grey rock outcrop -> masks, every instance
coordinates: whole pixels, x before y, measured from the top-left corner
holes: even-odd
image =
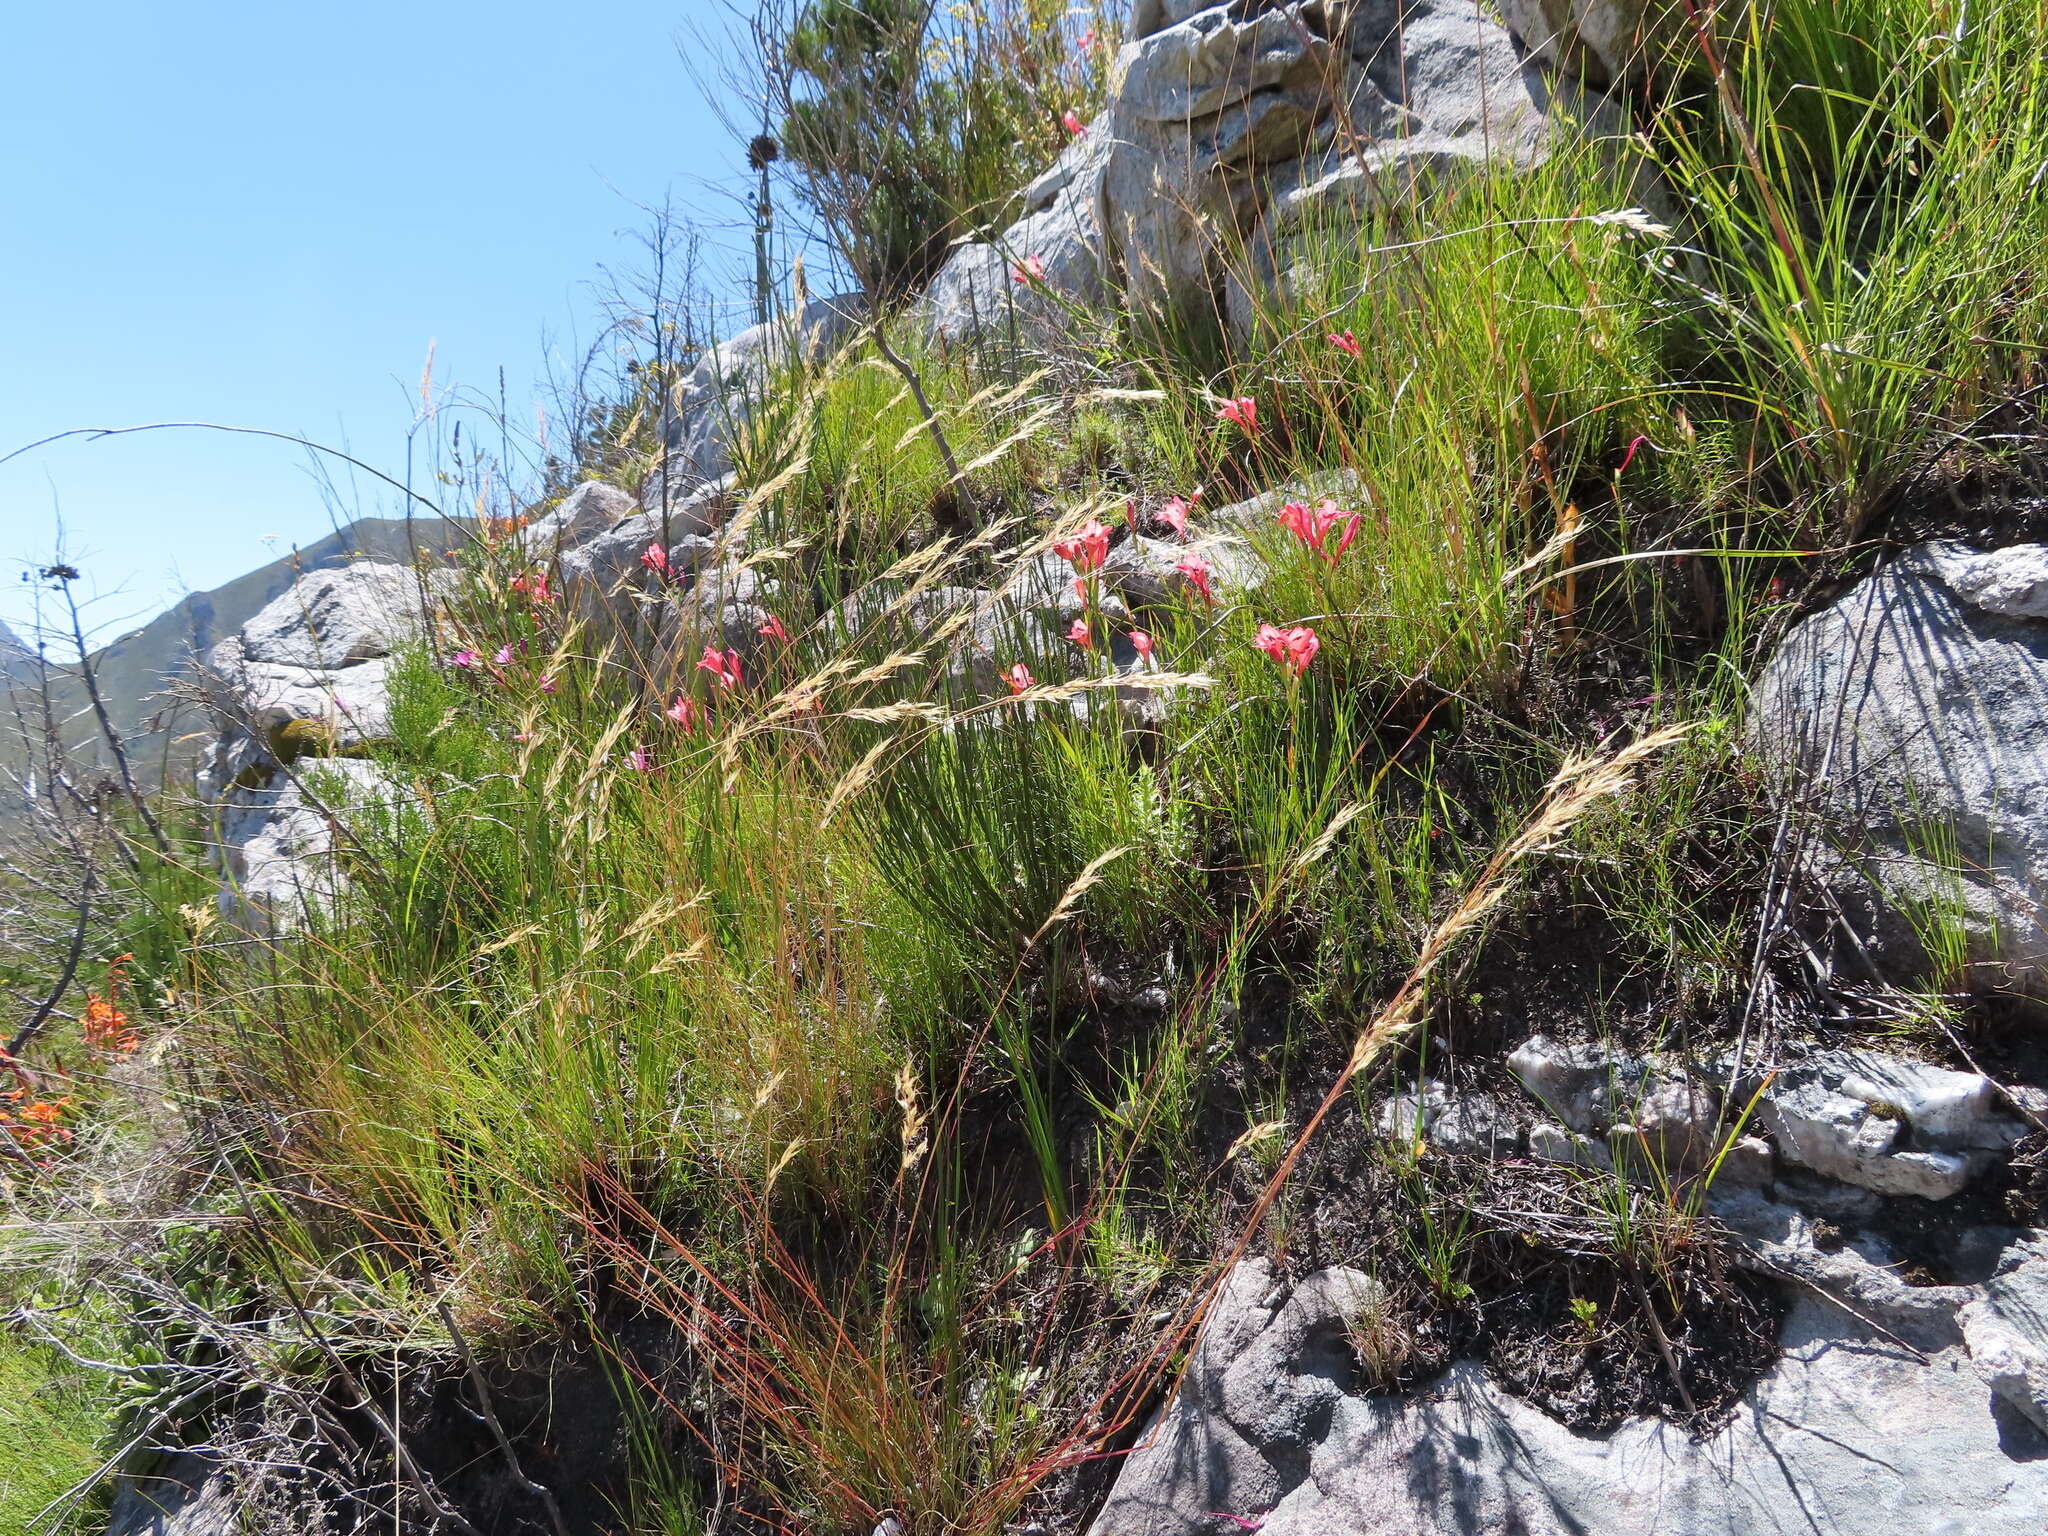
[[[664,453],[642,494],[642,504],[652,512],[671,512],[705,487],[733,471],[732,447],[756,411],[775,391],[780,373],[793,365],[821,361],[843,344],[864,320],[863,304],[855,295],[811,299],[800,311],[755,326],[703,353],[669,393],[659,429]]]
[[[1303,0],[1251,5],[1143,0],[1135,7],[1107,109],[1023,195],[1023,215],[998,237],[958,247],[927,291],[925,321],[934,338],[956,340],[1058,329],[1072,308],[1094,305],[1112,288],[1134,309],[1163,316],[1228,309],[1242,325],[1247,308],[1227,292],[1222,255],[1225,238],[1247,241],[1259,285],[1283,284],[1303,255],[1306,230],[1412,197],[1421,187],[1490,163],[1533,166],[1567,135],[1616,132],[1608,114],[1523,60],[1509,33],[1478,0],[1366,0],[1344,7]]]
[[[1984,1297],[1960,1309],[1958,1322],[1974,1363],[1992,1391],[2048,1433],[2048,1240],[2038,1236],[1998,1270],[1984,1288]]]
[[[1727,1149],[1716,1176],[1751,1185],[1770,1178],[1772,1148],[1782,1164],[1878,1194],[1942,1200],[1958,1193],[2025,1134],[2027,1126],[2009,1112],[1991,1079],[1869,1050],[1818,1051],[1769,1073],[1720,1061],[1693,1071],[1670,1059],[1635,1057],[1596,1043],[1563,1044],[1538,1034],[1511,1052],[1507,1066],[1557,1123],[1532,1125],[1527,1139],[1531,1156],[1586,1166],[1628,1168],[1645,1157],[1660,1171],[1693,1173],[1708,1168]],[[1733,1123],[1724,1123],[1722,1090],[1735,1071],[1733,1108],[1755,1104],[1756,1128],[1769,1134],[1771,1146],[1747,1134],[1729,1143]]]
[[[107,1519],[106,1536],[231,1536],[242,1527],[240,1504],[228,1477],[211,1458],[190,1451],[166,1455],[151,1472],[120,1477]]]
[[[340,568],[310,572],[244,623],[239,638],[243,657],[250,662],[311,669],[337,669],[389,654],[399,641],[418,631],[424,600],[432,587],[414,571],[398,565],[364,562]]]
[[[542,556],[573,547],[613,527],[638,510],[638,503],[626,492],[600,482],[590,481],[577,485],[556,508],[533,522],[524,532],[526,547]]]
[[[1822,1052],[1780,1070],[1759,1101],[1758,1115],[1785,1161],[1828,1177],[1885,1194],[1941,1199],[1954,1195],[2025,1132],[2025,1125],[1998,1113],[1996,1088],[1987,1078],[1864,1051]]]
[[[252,761],[251,752],[280,756],[279,732],[295,725],[305,727],[302,748],[331,751],[352,748],[383,735],[388,727],[388,657],[403,639],[420,634],[440,582],[398,565],[362,561],[342,568],[310,572],[210,651],[205,665],[223,731],[212,770],[214,785],[225,788]]]
[[[297,926],[308,913],[328,908],[342,886],[334,851],[339,817],[391,799],[394,785],[376,765],[347,755],[389,734],[391,652],[426,627],[439,582],[404,567],[374,561],[308,573],[211,650],[205,673],[219,731],[200,774],[200,789],[219,821],[223,912],[251,931],[283,931]]]
[[[347,884],[338,854],[345,826],[376,810],[388,811],[409,797],[395,776],[377,762],[343,758],[305,764],[262,787],[237,790],[222,813],[220,843],[226,881],[221,896],[222,909],[237,925],[253,932],[291,932],[311,917],[329,912]]]
[[[2026,616],[2039,600],[2034,583],[2048,554],[2033,546],[1984,554],[1959,544],[1935,544],[1909,551],[1794,628],[1759,680],[1753,713],[1754,741],[1779,771],[1784,788],[1819,812],[1827,832],[1808,869],[1840,902],[1854,958],[1894,972],[1925,965],[1930,935],[1961,948],[1971,983],[2048,997],[2048,621]]]
[[[1266,1536],[1460,1536],[1497,1531],[1526,1536],[1805,1536],[1862,1531],[1877,1510],[1894,1530],[2032,1536],[2048,1516],[2048,1438],[1996,1399],[1966,1347],[1952,1338],[1919,1351],[1885,1336],[1819,1295],[1801,1292],[1783,1330],[1784,1357],[1746,1393],[1729,1423],[1701,1439],[1665,1422],[1633,1418],[1606,1435],[1577,1434],[1505,1392],[1474,1362],[1460,1362],[1415,1394],[1367,1393],[1341,1351],[1352,1272],[1330,1271],[1290,1288],[1256,1260],[1239,1266],[1223,1288],[1178,1392],[1129,1457],[1091,1536],[1209,1536],[1256,1527]]]

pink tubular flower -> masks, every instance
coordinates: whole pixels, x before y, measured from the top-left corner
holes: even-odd
[[[738,687],[742,680],[740,658],[736,650],[728,649],[722,653],[714,646],[706,644],[702,658],[697,664],[697,669],[708,673],[713,678],[715,686],[722,691],[728,691]]]
[[[550,587],[547,574],[543,571],[521,573],[510,582],[510,590],[527,596],[533,604],[542,605],[553,602],[554,594]]]
[[[1255,635],[1254,644],[1295,677],[1302,676],[1319,650],[1320,642],[1314,630],[1306,625],[1281,628],[1261,623]]]
[[[454,652],[450,659],[452,665],[459,668],[468,669],[476,669],[480,664],[481,659],[478,652],[473,649],[464,649]]]
[[[539,680],[539,688],[542,693],[552,696],[557,690],[556,680],[552,676],[544,675]]]
[[[1073,643],[1084,649],[1093,649],[1093,636],[1085,619],[1077,618],[1072,623],[1066,637]]]
[[[639,557],[639,563],[644,567],[665,581],[671,576],[671,570],[668,552],[658,540],[649,544]]]
[[[1019,262],[1013,264],[1011,270],[1013,281],[1021,285],[1043,284],[1046,274],[1042,259],[1036,255],[1027,255]]]
[[[1238,426],[1249,437],[1256,437],[1258,432],[1257,401],[1249,396],[1232,398],[1216,411],[1216,419]]]
[[[1092,27],[1083,33],[1078,41],[1078,49],[1083,53],[1092,52],[1097,42],[1097,35]]]
[[[651,772],[653,768],[652,758],[645,747],[635,746],[628,755],[628,765],[632,771],[642,773]]]
[[[1078,138],[1087,134],[1087,128],[1074,110],[1070,109],[1063,114],[1061,121],[1063,127],[1070,137]]]
[[[687,732],[693,733],[703,724],[706,717],[703,707],[698,701],[686,694],[678,694],[675,700],[663,713],[666,717]]]
[[[515,658],[515,647],[509,643],[500,648],[493,658],[493,666],[504,667],[511,665]]]
[[[1149,663],[1154,649],[1153,637],[1146,631],[1141,629],[1133,629],[1129,635],[1131,643],[1141,662]]]
[[[1036,680],[1024,662],[1018,662],[1001,674],[1004,680],[1009,686],[1013,695],[1021,694],[1034,685]]]
[[[1082,526],[1078,532],[1052,545],[1053,552],[1073,566],[1077,573],[1084,575],[1099,568],[1107,557],[1111,537],[1110,530],[1098,519],[1090,517]]]
[[[1173,496],[1161,507],[1156,515],[1158,520],[1168,526],[1179,540],[1187,538],[1187,520],[1193,504],[1187,499],[1179,496]]]
[[[1355,539],[1360,521],[1359,514],[1344,515],[1335,502],[1326,498],[1312,508],[1301,502],[1287,502],[1276,515],[1278,521],[1320,557],[1334,564]],[[1334,550],[1326,548],[1332,530],[1340,530],[1339,540]]]
[[[778,616],[771,614],[764,623],[758,626],[757,633],[778,643],[786,645],[790,643],[791,638]]]
[[[1340,333],[1329,333],[1326,338],[1336,348],[1355,358],[1362,357],[1362,348],[1354,333],[1348,330]]]
[[[1621,463],[1615,472],[1617,478],[1626,473],[1639,449],[1647,445],[1654,447],[1646,436],[1637,435],[1628,445]]]
[[[1175,564],[1174,568],[1202,598],[1204,602],[1213,605],[1215,599],[1211,584],[1212,568],[1206,560],[1196,555],[1190,555]]]

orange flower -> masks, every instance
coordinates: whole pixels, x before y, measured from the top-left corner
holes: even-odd
[[[133,958],[125,953],[108,963],[105,994],[95,989],[88,992],[82,1027],[87,1049],[97,1058],[130,1055],[139,1047],[139,1038],[131,1026],[127,1015],[118,1007],[118,992],[124,981],[124,968]]]

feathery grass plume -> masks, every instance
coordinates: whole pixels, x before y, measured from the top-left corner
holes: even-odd
[[[1372,1063],[1418,1022],[1427,979],[1461,938],[1482,923],[1506,898],[1511,886],[1507,877],[1525,860],[1557,841],[1599,802],[1627,788],[1637,765],[1683,738],[1693,727],[1683,722],[1657,730],[1608,757],[1581,757],[1568,760],[1553,778],[1536,815],[1489,860],[1458,906],[1433,930],[1416,963],[1395,996],[1357,1040],[1339,1085]]]
[[[819,825],[828,825],[843,806],[873,781],[879,764],[891,749],[903,744],[909,738],[906,731],[875,742],[834,786],[819,813]]]
[[[718,545],[722,550],[744,546],[746,538],[757,520],[781,493],[803,476],[811,462],[809,437],[812,430],[807,415],[789,464],[769,479],[746,493],[736,513],[721,532]]]
[[[1055,402],[1042,406],[1011,434],[982,455],[961,467],[960,478],[999,462],[1019,445],[1035,436],[1060,415],[1061,407]]]
[[[1249,1213],[1221,1275],[1242,1257],[1313,1136],[1355,1077],[1419,1024],[1426,981],[1461,938],[1472,931],[1508,895],[1509,879],[1521,862],[1557,840],[1599,802],[1628,786],[1637,765],[1684,737],[1693,727],[1683,723],[1659,729],[1607,758],[1570,758],[1552,779],[1537,810],[1512,839],[1499,846],[1458,905],[1429,935],[1415,964],[1394,995],[1363,1030],[1323,1100],[1287,1150]]]
[[[926,658],[926,651],[916,650],[896,652],[848,677],[844,685],[849,690],[861,688],[886,680],[900,672],[921,664]]]
[[[922,1108],[914,1059],[907,1056],[895,1079],[895,1099],[903,1115],[900,1138],[899,1178],[909,1174],[929,1149],[926,1127],[928,1118]]]
[[[1051,368],[1040,367],[1006,390],[1000,380],[991,383],[967,399],[960,408],[961,415],[984,408],[993,415],[1022,402],[1039,383],[1051,375]]]
[[[806,1145],[806,1138],[799,1137],[790,1141],[766,1174],[763,1181],[762,1193],[764,1198],[771,1194],[777,1181]]]
[[[1020,707],[1063,702],[1088,693],[1121,688],[1155,691],[1183,688],[1199,690],[1213,688],[1217,681],[1205,673],[1133,673],[1079,678],[1057,684],[1036,684],[1013,694],[991,698],[957,712],[951,717],[956,722],[995,712],[1013,710]]]
[[[1116,860],[1134,851],[1130,844],[1111,848],[1091,859],[1070,884],[1039,928],[1026,943],[1025,950],[1030,951],[1056,926],[1069,917],[1088,890],[1099,881],[1107,867]]]
[[[1240,1154],[1280,1135],[1286,1130],[1287,1121],[1274,1119],[1257,1123],[1235,1138],[1226,1151],[1222,1160],[1226,1163],[1234,1159]]]
[[[512,947],[535,935],[547,931],[547,924],[539,922],[533,922],[521,926],[502,936],[481,946],[475,953],[477,958],[482,958]]]
[[[1341,808],[1316,837],[1287,868],[1283,878],[1290,881],[1298,879],[1328,854],[1345,828],[1366,810],[1365,802],[1354,801]]]
[[[681,970],[705,958],[709,951],[710,939],[708,935],[700,935],[684,949],[664,956],[649,968],[648,975],[661,975]]]
[[[941,725],[948,717],[943,707],[933,702],[917,700],[905,700],[882,706],[853,708],[843,711],[843,718],[867,723],[888,724],[917,720]]]

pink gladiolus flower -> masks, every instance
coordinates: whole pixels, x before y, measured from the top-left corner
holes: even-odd
[[[1042,259],[1036,255],[1027,255],[1020,262],[1012,264],[1011,273],[1014,281],[1021,285],[1028,285],[1044,283],[1046,273]]]
[[[770,615],[765,623],[759,626],[756,633],[785,645],[790,643],[790,637],[778,616]]]
[[[539,682],[539,688],[542,693],[552,695],[557,691],[557,685],[555,679],[551,676],[543,676]]]
[[[1615,473],[1617,478],[1626,472],[1639,449],[1646,445],[1655,446],[1649,444],[1649,440],[1646,436],[1638,435],[1628,444],[1623,460]]]
[[[1078,42],[1079,50],[1084,53],[1092,52],[1097,42],[1097,35],[1092,27],[1083,33]]]
[[[1100,567],[1106,558],[1110,545],[1111,531],[1098,519],[1090,517],[1077,533],[1054,543],[1052,547],[1054,553],[1071,564],[1077,572],[1084,575]]]
[[[705,713],[701,704],[689,695],[678,694],[673,704],[664,711],[666,717],[687,732],[695,732],[705,720]]]
[[[1084,619],[1076,618],[1071,625],[1067,636],[1071,642],[1085,649],[1093,649],[1093,640],[1089,626]]]
[[[1208,562],[1199,556],[1190,555],[1175,564],[1174,569],[1183,576],[1186,582],[1197,591],[1206,603],[1213,604],[1215,599],[1211,584],[1212,569]]]
[[[508,643],[500,648],[493,658],[493,665],[500,667],[505,667],[511,665],[515,656],[515,647]]]
[[[481,659],[478,652],[472,649],[463,649],[453,653],[450,659],[453,666],[465,669],[474,669],[479,666]]]
[[[1326,338],[1333,346],[1355,358],[1362,357],[1362,348],[1354,333],[1348,330],[1341,333],[1329,333]]]
[[[697,668],[710,674],[717,688],[723,691],[737,688],[742,680],[740,659],[736,650],[728,649],[722,653],[714,646],[706,644],[702,658],[697,664]]]
[[[1285,629],[1262,623],[1255,634],[1255,645],[1291,674],[1298,677],[1304,673],[1319,650],[1320,642],[1314,630],[1307,626],[1292,626]]]
[[[632,771],[644,773],[652,771],[653,765],[651,756],[645,748],[636,746],[628,754],[628,764]]]
[[[1149,663],[1154,649],[1153,639],[1147,631],[1140,629],[1135,629],[1130,632],[1129,637],[1133,647],[1142,662]]]
[[[1168,526],[1178,538],[1184,540],[1187,536],[1187,520],[1192,507],[1191,500],[1175,495],[1161,507],[1156,515],[1158,520]]]
[[[1070,109],[1063,114],[1061,121],[1062,125],[1069,136],[1077,138],[1085,135],[1088,130],[1074,110]]]
[[[666,550],[658,540],[649,544],[639,557],[639,563],[644,567],[664,580],[668,579],[671,573],[669,557]]]
[[[1358,514],[1344,515],[1333,500],[1323,499],[1313,509],[1301,502],[1287,502],[1275,516],[1280,523],[1320,556],[1333,564],[1355,539],[1360,519]],[[1326,548],[1331,531],[1342,529],[1334,552]]]
[[[545,572],[523,572],[510,582],[510,591],[526,595],[536,606],[552,602],[554,595],[551,589]]]
[[[1002,674],[1014,695],[1020,694],[1035,684],[1035,679],[1025,663],[1018,662]]]
[[[1249,437],[1254,437],[1258,434],[1257,403],[1253,397],[1237,397],[1226,402],[1216,413],[1217,419],[1237,426]]]

